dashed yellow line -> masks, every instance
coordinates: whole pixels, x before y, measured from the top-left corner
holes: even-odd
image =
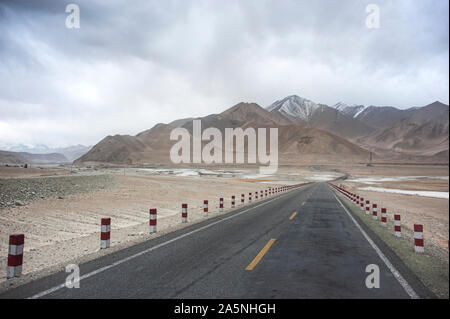
[[[262,258],[264,256],[275,241],[277,239],[270,239],[266,245],[264,247],[253,260],[245,269],[246,270],[253,270],[253,269],[259,262]]]
[[[297,212],[294,212],[290,217],[289,219],[292,220],[297,214]]]

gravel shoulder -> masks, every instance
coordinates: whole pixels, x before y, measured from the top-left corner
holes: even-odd
[[[114,185],[114,180],[111,176],[105,175],[98,175],[94,176],[57,176],[33,178],[28,178],[0,179],[0,208],[18,206],[24,206],[32,201],[49,198],[63,199],[65,196],[91,192],[108,189]]]

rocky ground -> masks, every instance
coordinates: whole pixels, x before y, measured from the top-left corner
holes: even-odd
[[[98,175],[96,176],[60,176],[33,178],[17,179],[0,179],[0,208],[18,206],[24,206],[30,202],[36,200],[47,198],[63,199],[65,196],[95,191],[109,188],[113,186],[114,180],[110,176],[104,175]]]

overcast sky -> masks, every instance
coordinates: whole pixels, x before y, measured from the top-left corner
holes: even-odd
[[[51,146],[64,146],[74,144],[94,144],[107,135],[122,134],[136,134],[160,122],[169,122],[176,119],[218,113],[241,101],[255,102],[264,107],[288,95],[296,94],[314,101],[331,105],[341,101],[351,104],[390,105],[402,108],[425,105],[434,101],[449,102],[449,35],[448,0],[361,1],[239,0],[170,1],[108,0],[100,1],[0,0],[0,143],[42,143]],[[80,29],[67,29],[65,8],[71,2],[80,7]],[[380,7],[380,28],[368,28],[366,6],[372,2]]]

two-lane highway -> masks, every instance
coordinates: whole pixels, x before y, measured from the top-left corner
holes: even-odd
[[[79,288],[66,288],[63,284],[68,273],[62,272],[34,281],[2,294],[0,298],[27,298],[31,297],[50,298],[411,298],[412,288],[398,280],[380,255],[369,242],[350,215],[339,202],[330,187],[324,183],[316,183],[300,188],[264,202],[253,205],[154,239],[84,264],[80,266],[82,278]],[[370,289],[366,287],[366,267],[370,264],[378,265],[380,270],[380,289]]]

